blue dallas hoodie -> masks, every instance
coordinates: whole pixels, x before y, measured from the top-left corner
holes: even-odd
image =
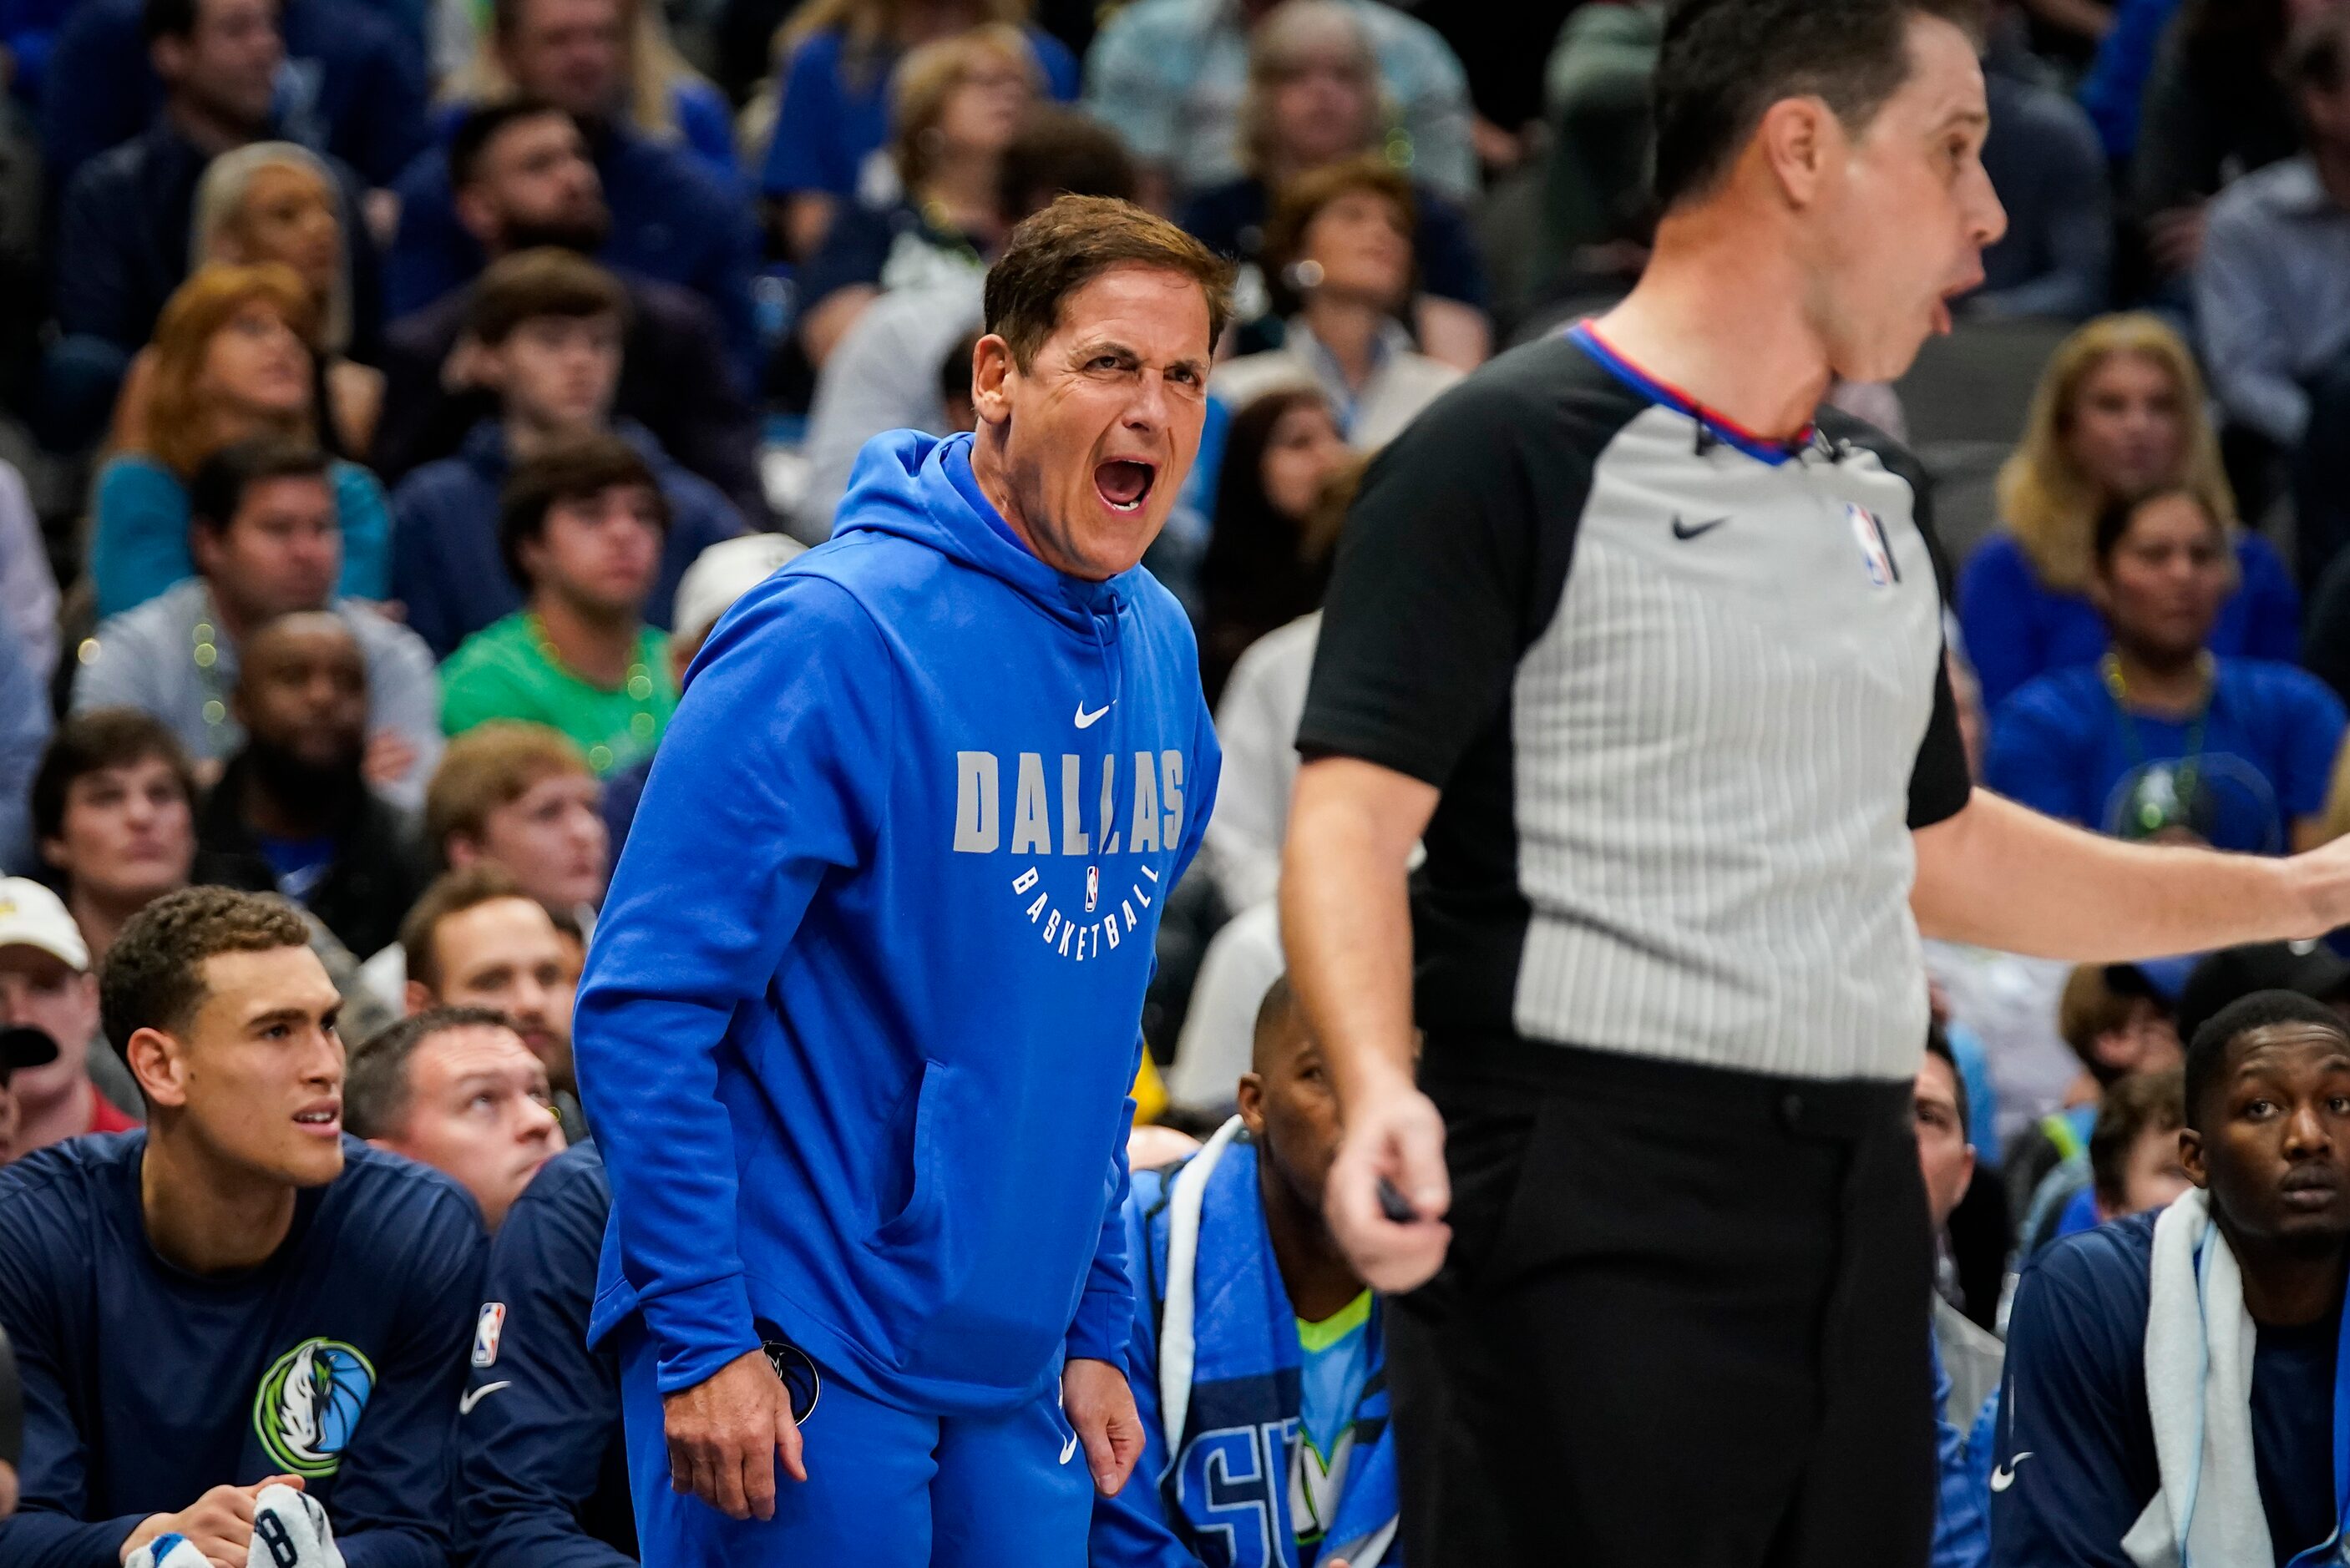
[[[897,431],[866,447],[829,543],[787,564],[722,618],[693,665],[598,924],[576,1011],[577,1064],[615,1193],[589,1334],[598,1342],[638,1314],[653,1340],[662,1392],[691,1386],[755,1345],[754,1315],[771,1318],[837,1378],[902,1408],[940,1415],[1012,1409],[1044,1392],[1068,1355],[1120,1362],[1133,1311],[1122,1223],[1127,1106],[1159,915],[1207,823],[1220,765],[1188,623],[1173,598],[1140,568],[1097,585],[1055,572],[1018,545],[972,480],[968,440]]]

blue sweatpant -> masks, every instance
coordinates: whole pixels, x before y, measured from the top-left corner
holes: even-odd
[[[1011,1414],[985,1417],[916,1416],[860,1396],[824,1368],[819,1400],[802,1428],[807,1481],[796,1483],[779,1469],[775,1517],[735,1522],[699,1499],[672,1491],[652,1345],[638,1324],[617,1334],[629,1476],[643,1568],[1084,1568],[1094,1489],[1085,1453],[1061,1409],[1056,1388]]]

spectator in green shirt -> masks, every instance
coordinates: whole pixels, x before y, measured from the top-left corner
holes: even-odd
[[[519,465],[501,498],[500,545],[507,568],[527,595],[524,607],[464,639],[442,667],[442,727],[452,737],[490,720],[519,720],[546,724],[574,739],[600,776],[652,751],[676,704],[677,690],[666,655],[666,636],[644,623],[643,609],[654,584],[671,517],[651,467],[626,440],[598,433],[565,440]]]

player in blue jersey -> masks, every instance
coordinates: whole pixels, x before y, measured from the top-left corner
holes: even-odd
[[[590,1350],[586,1343],[599,1251],[610,1208],[610,1192],[600,1154],[587,1142],[550,1160],[515,1202],[493,1241],[457,1427],[459,1547],[473,1568],[624,1568],[637,1554],[621,1433],[618,1371],[609,1353]]]
[[[145,1130],[68,1140],[0,1170],[0,1320],[18,1355],[26,1406],[21,1511],[0,1525],[0,1561],[14,1568],[115,1568],[140,1547],[178,1533],[219,1568],[244,1568],[261,1485],[288,1480],[323,1504],[347,1568],[439,1568],[448,1558],[450,1434],[487,1242],[473,1201],[448,1178],[345,1137],[339,1125],[343,1050],[334,1030],[339,1002],[297,914],[282,900],[205,886],[163,896],[125,924],[100,977],[104,1028],[135,1075],[149,1114]]]
[[[1127,1105],[1159,911],[1199,845],[1220,765],[1185,614],[1139,565],[1197,453],[1211,348],[1227,315],[1229,268],[1176,228],[1121,202],[1066,197],[1020,224],[988,277],[972,389],[978,431],[944,440],[892,431],[867,446],[828,544],[793,560],[726,613],[697,658],[598,923],[577,1009],[577,1062],[615,1196],[591,1334],[617,1349],[639,1530],[648,1563],[1079,1564],[1095,1494],[1121,1485],[1141,1446],[1134,1402],[1119,1366],[1133,1311],[1124,1257]]]
[[[1129,1258],[1139,1293],[1128,1368],[1145,1428],[1145,1449],[1137,1482],[1096,1503],[1089,1559],[1094,1568],[1367,1568],[1400,1563],[1399,1502],[1378,1303],[1342,1253],[1321,1211],[1321,1194],[1339,1138],[1336,1106],[1315,1045],[1285,977],[1269,990],[1255,1019],[1252,1069],[1239,1083],[1239,1114],[1195,1157],[1165,1171],[1138,1174],[1128,1206]]]

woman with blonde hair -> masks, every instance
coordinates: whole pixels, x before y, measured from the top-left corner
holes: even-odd
[[[1029,24],[1034,0],[806,0],[778,35],[776,51],[783,80],[774,132],[760,176],[761,192],[775,206],[777,233],[791,256],[813,257],[837,215],[850,203],[889,207],[902,192],[896,171],[881,155],[889,139],[891,77],[904,56],[919,47],[990,22],[1020,28],[1053,99],[1067,102],[1076,98],[1078,62],[1059,41]]]
[[[101,618],[132,607],[190,575],[188,480],[205,459],[233,442],[263,433],[317,440],[315,307],[308,288],[290,266],[273,263],[250,266],[216,264],[202,267],[172,295],[158,323],[144,395],[145,411],[140,442],[106,462],[94,482],[90,567]],[[347,597],[381,599],[389,589],[390,520],[382,489],[365,469],[340,460],[332,468],[343,558],[338,592]]]
[[[1987,706],[1992,708],[2034,675],[2097,660],[2107,649],[2107,632],[2089,597],[2096,518],[2107,506],[2165,485],[2187,488],[2230,530],[2239,578],[2210,638],[2212,653],[2291,662],[2298,656],[2300,601],[2281,556],[2264,538],[2240,526],[2208,415],[2203,381],[2186,343],[2160,318],[2136,313],[2099,317],[2070,335],[2052,355],[2033,402],[2023,440],[1998,476],[2001,529],[1977,549],[1958,578],[1958,611]]]
[[[1409,152],[1394,107],[1383,93],[1374,43],[1360,19],[1340,0],[1286,0],[1268,13],[1251,34],[1248,80],[1240,112],[1240,180],[1202,191],[1183,206],[1177,221],[1203,243],[1243,264],[1240,318],[1246,324],[1271,306],[1263,270],[1268,221],[1282,191],[1305,174],[1373,155],[1393,162]],[[1416,214],[1412,245],[1420,266],[1420,292],[1412,307],[1411,327],[1424,352],[1464,370],[1475,369],[1492,348],[1485,268],[1465,212],[1440,188],[1416,179],[1409,181]],[[1243,349],[1263,346],[1249,338]]]
[[[357,329],[346,212],[332,173],[317,155],[296,143],[272,141],[250,144],[222,154],[207,166],[194,193],[190,250],[192,272],[213,262],[245,266],[275,262],[293,269],[307,289],[320,348],[315,367],[321,442],[336,456],[367,452],[382,406],[383,374],[348,357]],[[134,450],[143,443],[155,350],[151,345],[135,357],[120,396],[109,448]],[[373,341],[377,324],[369,323],[366,336]]]
[[[650,140],[682,147],[737,190],[743,176],[733,136],[733,114],[723,94],[685,59],[671,39],[657,0],[621,0],[621,24],[624,34],[620,101],[610,111]],[[515,19],[511,0],[490,0],[482,32],[464,68],[452,76],[443,94],[447,103],[438,128],[445,142],[466,109],[512,98],[520,90],[505,48],[515,34]]]
[[[1003,234],[1001,175],[1006,151],[1027,123],[1044,88],[1043,75],[1023,34],[1010,24],[990,23],[909,51],[897,68],[892,87],[893,127],[889,151],[904,195],[885,209],[854,204],[838,214],[823,245],[801,271],[799,334],[812,363],[819,365],[879,292],[928,286],[961,274],[981,274]]]

